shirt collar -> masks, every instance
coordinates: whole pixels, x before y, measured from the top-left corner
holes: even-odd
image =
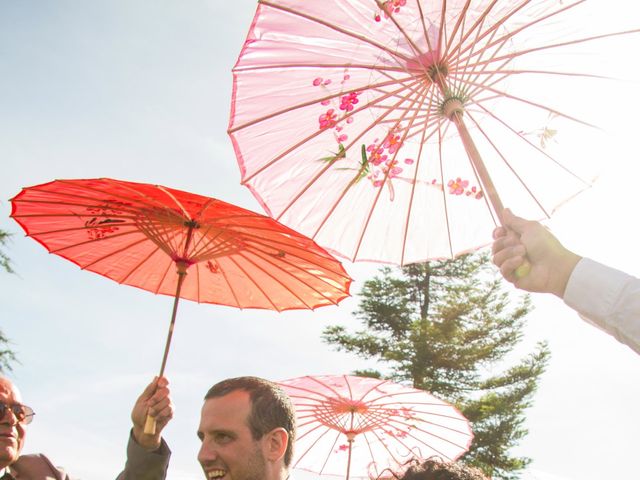
[[[14,471],[9,466],[2,469],[0,469],[0,480],[1,480],[6,476],[10,479],[15,479],[16,477]]]

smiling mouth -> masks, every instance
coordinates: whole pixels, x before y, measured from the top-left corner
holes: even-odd
[[[211,480],[219,479],[225,476],[226,475],[226,471],[221,469],[215,469],[208,472],[207,473],[207,478]]]

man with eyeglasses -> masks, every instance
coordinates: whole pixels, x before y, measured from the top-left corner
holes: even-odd
[[[134,405],[131,416],[133,425],[127,449],[127,459],[124,471],[118,476],[118,480],[164,480],[169,461],[170,452],[160,433],[173,416],[173,407],[169,395],[168,383],[165,378],[156,379],[147,386]],[[54,467],[50,460],[42,454],[20,456],[25,440],[26,425],[30,423],[35,415],[32,409],[22,403],[20,393],[9,379],[0,376],[0,480],[69,480],[68,476],[61,469]],[[156,431],[152,434],[144,434],[144,426],[147,413],[156,419]]]

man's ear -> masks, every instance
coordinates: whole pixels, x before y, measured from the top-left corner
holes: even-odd
[[[275,462],[283,458],[286,451],[289,439],[289,435],[284,428],[278,427],[264,435],[262,439],[263,451],[265,458],[269,461]]]

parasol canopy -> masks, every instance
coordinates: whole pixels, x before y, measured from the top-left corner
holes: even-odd
[[[500,219],[503,201],[521,216],[537,219],[548,217],[554,209],[590,185],[597,171],[585,145],[595,132],[589,115],[591,92],[606,92],[601,83],[608,71],[596,71],[606,57],[589,56],[593,47],[614,37],[639,31],[610,32],[605,24],[591,30],[581,28],[585,1],[553,2],[546,0],[470,0],[436,1],[414,0],[261,0],[234,72],[232,111],[228,129],[241,170],[242,180],[270,215],[308,235],[333,252],[352,261],[365,260],[403,264],[453,256],[486,245]],[[574,141],[572,151],[557,146],[556,135],[564,136]]]
[[[291,399],[297,413],[297,439],[292,467],[324,475],[343,477],[378,478],[385,469],[395,469],[413,459],[437,456],[444,460],[455,460],[469,448],[473,436],[469,422],[455,407],[425,391],[404,386],[388,380],[344,375],[302,376],[278,382]]]

